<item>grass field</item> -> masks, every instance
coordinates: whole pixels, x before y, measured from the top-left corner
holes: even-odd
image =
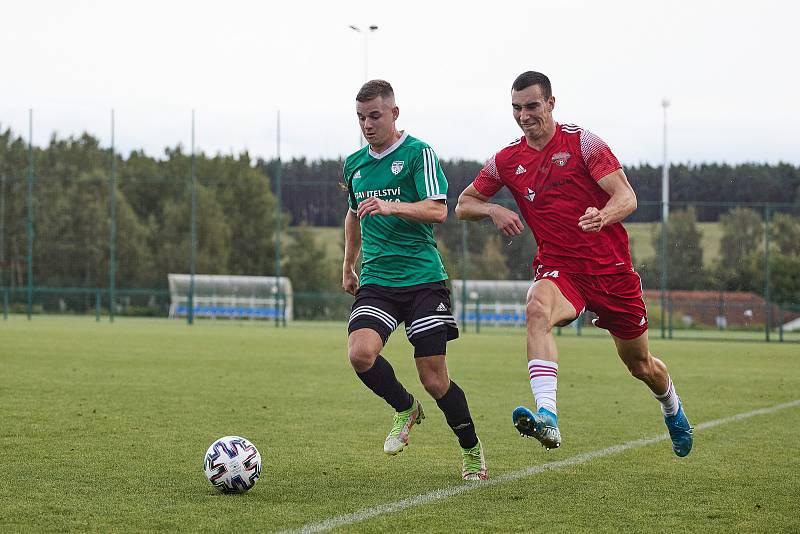
[[[413,431],[408,449],[392,459],[382,454],[382,443],[391,421],[390,409],[361,385],[346,361],[344,324],[297,324],[285,329],[259,324],[201,322],[192,327],[164,320],[119,320],[112,325],[83,318],[16,318],[0,323],[0,443],[8,455],[0,476],[0,532],[133,531],[199,532],[295,530],[341,516],[339,531],[490,532],[798,532],[800,528],[797,506],[800,493],[800,404],[696,430],[695,450],[684,460],[674,456],[667,441],[648,444],[634,441],[665,433],[657,404],[615,358],[608,338],[561,338],[559,403],[563,448],[546,452],[534,441],[518,438],[509,420],[512,408],[531,401],[521,331],[466,336],[450,345],[450,372],[467,394],[494,484],[461,484],[458,447],[435,403],[427,399],[427,420]],[[655,340],[654,349],[668,364],[694,425],[800,399],[800,356],[797,345]],[[217,436],[240,434],[257,444],[264,460],[263,478],[250,493],[238,496],[219,495],[202,476],[204,450]],[[409,390],[425,402],[402,331],[396,333],[384,352]]]

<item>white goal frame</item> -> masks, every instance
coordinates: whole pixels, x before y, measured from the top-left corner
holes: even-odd
[[[290,322],[293,316],[293,293],[290,278],[284,277],[230,275],[221,275],[195,274],[194,279],[194,293],[193,298],[194,318],[266,320],[280,318]],[[170,318],[187,317],[191,275],[170,273],[168,277],[171,300],[169,314]]]

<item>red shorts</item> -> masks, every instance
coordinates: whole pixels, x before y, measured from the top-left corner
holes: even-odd
[[[648,328],[646,309],[642,296],[641,280],[638,274],[634,271],[603,275],[592,275],[560,272],[534,263],[534,281],[545,279],[552,281],[558,288],[562,294],[573,306],[579,315],[587,308],[599,316],[594,323],[597,327],[609,330],[614,336],[623,339],[634,339],[643,334]]]

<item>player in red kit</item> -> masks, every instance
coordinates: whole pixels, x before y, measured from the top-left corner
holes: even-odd
[[[457,217],[467,220],[490,219],[505,236],[520,235],[525,227],[515,212],[489,201],[504,185],[512,193],[525,221],[534,234],[539,249],[533,263],[533,283],[528,292],[526,310],[528,370],[537,412],[520,405],[512,414],[514,424],[521,434],[536,438],[548,449],[559,447],[562,441],[557,422],[556,400],[558,359],[552,327],[568,325],[587,309],[597,314],[595,325],[610,332],[620,357],[633,376],[644,382],[659,402],[677,455],[686,456],[692,448],[692,431],[665,364],[650,353],[647,332],[648,324],[639,275],[633,270],[627,234],[620,222],[637,208],[636,197],[617,159],[601,138],[575,125],[555,123],[552,113],[555,103],[549,79],[542,73],[528,71],[517,77],[512,86],[511,97],[514,119],[525,134],[491,157],[472,183],[460,195],[456,211]]]

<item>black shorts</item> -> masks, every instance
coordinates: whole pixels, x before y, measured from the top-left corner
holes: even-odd
[[[415,357],[442,355],[446,353],[446,342],[458,338],[458,329],[452,311],[449,291],[444,281],[402,287],[390,287],[368,284],[360,287],[356,293],[348,326],[349,333],[362,328],[369,328],[378,333],[385,345],[390,335],[401,322],[405,323],[407,337],[415,348]]]

